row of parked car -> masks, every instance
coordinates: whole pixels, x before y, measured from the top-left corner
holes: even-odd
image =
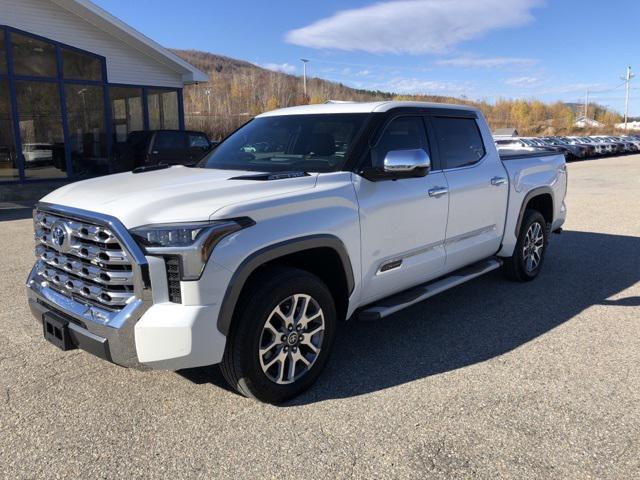
[[[562,136],[540,137],[505,137],[497,136],[493,138],[499,150],[518,150],[533,151],[543,149],[564,153],[567,161],[609,155],[617,155],[640,152],[640,135],[617,136],[597,135],[595,136]]]

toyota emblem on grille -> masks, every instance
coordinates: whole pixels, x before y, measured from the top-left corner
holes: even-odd
[[[64,222],[59,221],[54,223],[51,229],[51,243],[58,251],[62,252],[66,252],[69,248],[70,235],[69,228]]]
[[[55,242],[57,246],[62,246],[64,242],[65,238],[65,233],[64,229],[60,226],[56,226],[53,230],[52,234],[54,242]]]

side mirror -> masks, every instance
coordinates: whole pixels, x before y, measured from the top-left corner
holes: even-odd
[[[414,149],[410,150],[393,150],[388,152],[384,159],[383,169],[386,174],[390,174],[399,177],[417,177],[427,175],[431,167],[431,161],[429,155],[422,149]]]

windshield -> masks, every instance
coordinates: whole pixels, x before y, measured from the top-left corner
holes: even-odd
[[[369,114],[309,114],[305,115],[270,116],[257,118],[249,122],[228,137],[214,150],[201,161],[198,166],[203,168],[243,170],[266,172],[293,171],[318,172],[329,172],[339,170],[342,166],[349,150]]]

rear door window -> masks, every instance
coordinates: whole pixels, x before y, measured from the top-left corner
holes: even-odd
[[[481,134],[478,127],[475,119],[471,118],[439,117],[432,117],[431,119],[438,148],[439,155],[444,169],[450,169],[473,165],[481,160],[485,154],[485,150]]]

